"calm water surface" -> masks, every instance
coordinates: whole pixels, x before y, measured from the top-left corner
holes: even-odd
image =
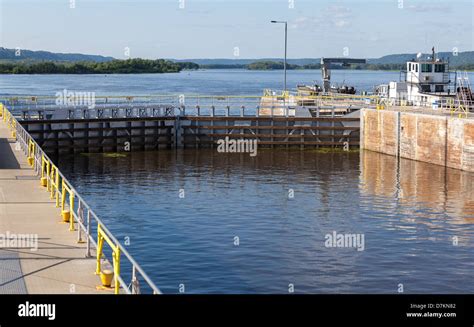
[[[189,293],[288,293],[288,284],[293,284],[297,293],[395,293],[401,283],[406,293],[474,293],[474,175],[436,166],[368,152],[356,153],[317,153],[312,151],[260,150],[257,156],[220,154],[211,150],[162,151],[128,154],[124,157],[114,158],[99,154],[61,157],[60,166],[83,196],[121,241],[130,240],[129,250],[164,293],[177,293],[181,283]],[[53,95],[60,90],[93,91],[98,95],[113,94],[162,94],[166,93],[235,94],[261,94],[263,88],[281,89],[282,72],[256,72],[233,70],[218,70],[149,75],[0,75],[0,95]],[[374,85],[398,79],[398,72],[348,71],[334,70],[333,80],[353,84],[360,90],[371,91]],[[325,248],[325,235],[333,232],[363,234],[365,238],[365,251],[357,251],[352,248]],[[320,80],[320,71],[289,71],[288,86]],[[239,246],[234,245],[238,236]]]
[[[9,95],[42,95],[55,96],[56,92],[66,89],[73,91],[85,91],[96,92],[96,95],[139,95],[180,93],[189,94],[249,95],[261,95],[264,88],[283,89],[283,71],[214,70],[200,70],[198,71],[186,71],[174,74],[86,75],[0,75],[0,96]],[[344,83],[357,86],[358,90],[372,91],[375,85],[399,79],[399,72],[369,71],[352,71],[332,70],[332,76],[333,82]],[[288,88],[296,88],[296,84],[310,84],[316,81],[320,85],[321,75],[320,70],[288,71]]]
[[[262,150],[257,156],[221,154],[211,150],[185,150],[177,152],[164,150],[159,152],[135,153],[119,158],[111,158],[101,154],[63,158],[61,165],[79,191],[106,222],[121,241],[130,238],[129,250],[165,293],[177,293],[179,284],[184,284],[188,293],[286,293],[291,282],[300,293],[394,293],[401,282],[406,293],[474,293],[474,220],[473,175],[428,164],[405,160],[398,163],[394,157],[368,152],[344,154],[325,154],[312,151]],[[325,234],[335,232],[365,234],[365,251],[357,251],[352,248],[325,248]],[[453,245],[453,237],[458,237],[458,246]],[[289,190],[294,190],[294,198],[289,197]],[[239,246],[234,245],[235,237],[239,238]],[[184,190],[184,198],[180,197],[180,190]]]
[[[0,75],[0,97],[12,95],[34,95],[55,96],[56,92],[66,89],[70,91],[82,91],[95,92],[97,96],[102,95],[128,95],[173,94],[248,95],[261,95],[264,88],[283,89],[283,71],[216,70],[199,70],[168,74],[137,74],[87,75]],[[358,91],[373,91],[375,85],[399,80],[400,74],[394,71],[338,70],[331,70],[332,81],[337,84],[354,85]],[[287,77],[289,89],[295,90],[297,84],[309,84],[316,83],[321,85],[321,70],[290,70]],[[469,73],[470,80],[474,81],[474,73]]]

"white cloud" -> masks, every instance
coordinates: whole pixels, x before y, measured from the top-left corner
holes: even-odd
[[[320,15],[316,16],[301,16],[290,22],[290,28],[297,29],[310,29],[339,28],[343,28],[351,25],[353,18],[353,13],[350,8],[338,5],[332,5],[324,9]]]
[[[414,4],[407,7],[410,10],[417,11],[415,12],[422,13],[439,12],[441,13],[450,12],[453,8],[450,6],[435,4],[418,4],[416,5]]]
[[[340,27],[341,28],[349,25],[351,24],[347,21],[343,19],[339,19],[341,20],[334,20],[333,22],[336,27]]]

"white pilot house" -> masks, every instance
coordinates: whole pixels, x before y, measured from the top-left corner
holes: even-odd
[[[401,72],[400,82],[392,82],[378,86],[376,92],[379,95],[386,98],[395,105],[430,106],[437,107],[443,99],[455,97],[455,87],[452,86],[449,69],[449,62],[438,58],[437,59],[433,48],[433,53],[431,57],[423,58],[422,54],[418,54],[416,58],[406,63],[406,71]]]

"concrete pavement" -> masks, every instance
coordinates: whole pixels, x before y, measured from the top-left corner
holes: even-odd
[[[5,243],[0,245],[0,294],[25,294],[54,294],[87,293],[112,294],[114,290],[97,290],[96,286],[100,285],[100,279],[95,273],[95,258],[85,258],[85,244],[77,244],[76,239],[76,233],[68,231],[68,224],[61,223],[60,210],[50,198],[50,194],[40,184],[39,179],[28,165],[26,158],[22,151],[18,149],[5,122],[0,119],[0,240]]]

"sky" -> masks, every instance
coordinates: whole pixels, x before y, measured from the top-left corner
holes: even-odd
[[[214,0],[37,0],[0,0],[0,47],[70,53],[100,54],[117,58],[138,57],[151,59],[162,58],[267,58],[282,57],[284,49],[284,24],[270,24],[271,20],[288,21],[288,58],[310,58],[340,56],[375,58],[388,54],[430,52],[433,45],[440,51],[474,51],[474,0],[367,0],[244,0],[236,1]]]

